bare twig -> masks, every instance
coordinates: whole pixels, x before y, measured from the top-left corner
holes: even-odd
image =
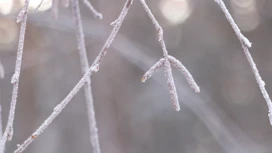
[[[41,0],[41,1],[37,7],[36,8],[34,12],[37,12],[39,8],[40,8],[44,1],[45,0]]]
[[[243,43],[249,48],[250,48],[252,44],[251,43],[241,32],[239,28],[232,17],[225,5],[223,1],[221,0],[214,0],[217,4],[218,2],[218,4],[225,15],[228,21],[232,27],[239,40]]]
[[[185,77],[187,81],[193,90],[198,93],[199,91],[200,93],[200,89],[194,80],[191,74],[190,73],[182,63],[174,57],[169,55],[168,58],[172,66],[176,67],[178,70],[182,72],[182,73]]]
[[[169,60],[167,60],[169,59],[165,60],[164,65],[164,70],[165,76],[167,80],[168,90],[169,88],[170,98],[171,100],[175,110],[178,111],[180,110],[180,106],[179,104],[178,97],[177,93],[176,88],[173,77],[172,72],[171,66]]]
[[[5,144],[7,140],[11,140],[13,135],[13,126],[15,111],[17,100],[18,92],[19,80],[21,69],[22,58],[23,54],[24,42],[26,27],[27,20],[27,16],[29,0],[25,0],[25,4],[23,8],[19,14],[17,18],[17,22],[21,22],[22,20],[19,38],[18,49],[16,60],[15,68],[15,72],[13,76],[12,75],[11,83],[13,84],[13,88],[11,101],[9,115],[6,128],[0,141],[0,153],[3,153],[5,148]]]
[[[93,14],[95,18],[97,18],[101,20],[103,17],[103,15],[96,10],[88,0],[83,0],[83,2],[90,10]]]
[[[180,70],[182,70],[183,74],[187,80],[189,84],[194,90],[196,92],[200,92],[199,88],[195,82],[192,76],[186,68],[176,59],[169,55],[163,38],[163,30],[156,19],[155,18],[150,9],[146,3],[145,0],[140,0],[145,10],[150,18],[156,29],[157,30],[158,40],[160,43],[163,53],[164,58],[157,62],[150,70],[146,72],[142,79],[143,82],[147,79],[151,77],[156,70],[161,67],[160,62],[164,68],[165,77],[166,77],[171,100],[176,111],[180,110],[179,102],[178,101],[178,97],[172,73],[171,65],[177,66],[176,67]],[[113,26],[115,23],[117,21],[113,22]]]
[[[144,82],[152,76],[158,69],[162,67],[165,61],[164,57],[163,59],[162,57],[158,62],[153,65],[144,75],[141,80],[143,82]]]
[[[87,112],[89,125],[90,139],[91,144],[93,148],[93,153],[100,153],[101,151],[100,147],[99,140],[98,130],[95,117],[95,112],[94,108],[92,92],[91,85],[91,78],[89,78],[87,83],[85,83],[84,87],[85,97],[87,108]],[[72,0],[71,3],[72,10],[74,19],[76,24],[76,29],[77,29],[76,33],[77,39],[78,49],[80,57],[81,66],[81,70],[83,75],[85,74],[89,67],[89,65],[86,51],[86,47],[84,38],[85,36],[84,35],[79,5],[78,0]]]
[[[99,66],[101,62],[112,42],[118,32],[125,17],[133,1],[134,0],[127,0],[124,6],[122,11],[119,16],[120,21],[113,29],[110,35],[102,48],[102,49],[90,68],[88,69],[84,75],[76,85],[64,99],[62,102],[55,107],[53,112],[32,135],[23,142],[15,151],[15,153],[20,153],[26,149],[30,143],[32,143],[52,122],[60,113],[71,100],[78,92],[89,79],[92,74],[93,71],[98,71]]]
[[[265,83],[262,79],[257,68],[255,63],[250,53],[248,48],[252,47],[250,42],[241,32],[239,28],[230,14],[223,1],[221,0],[215,0],[215,2],[219,5],[226,17],[233,29],[235,33],[240,41],[245,54],[253,72],[257,83],[261,91],[266,102],[268,106],[268,114],[270,123],[272,126],[272,103],[268,93],[266,89],[265,88]]]
[[[100,70],[99,69],[100,64],[102,60],[106,54],[108,50],[108,49],[113,41],[120,28],[122,24],[133,1],[134,0],[127,0],[124,7],[123,8],[118,18],[116,19],[118,20],[115,24],[113,29],[110,35],[106,41],[103,47],[102,48],[101,52],[99,54],[97,59],[96,57],[96,61],[95,59],[93,66],[94,65],[96,71]]]

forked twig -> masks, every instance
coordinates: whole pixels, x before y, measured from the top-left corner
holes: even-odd
[[[200,93],[200,89],[197,84],[194,80],[191,74],[190,73],[182,63],[174,57],[169,55],[168,58],[172,66],[176,67],[179,71],[181,71],[186,79],[190,86],[194,91],[198,93],[199,91]]]
[[[88,0],[83,0],[83,2],[90,10],[93,14],[95,18],[97,18],[101,20],[103,17],[103,15],[96,10]]]
[[[101,151],[99,141],[98,130],[95,117],[95,112],[94,108],[92,92],[91,85],[91,78],[89,78],[87,83],[85,83],[84,87],[84,91],[87,109],[88,120],[89,124],[90,140],[91,144],[93,148],[93,153],[100,153]],[[71,3],[73,17],[75,21],[76,25],[76,32],[77,42],[80,59],[81,67],[81,71],[83,75],[85,74],[89,67],[89,65],[86,51],[86,47],[84,38],[85,36],[84,35],[81,17],[80,13],[80,9],[78,0],[72,0]]]
[[[36,131],[19,146],[15,151],[15,153],[20,153],[23,151],[45,130],[60,113],[83,86],[86,82],[87,83],[93,71],[97,72],[99,68],[99,66],[102,60],[106,54],[108,49],[112,43],[121,26],[126,15],[133,1],[134,0],[127,0],[118,18],[120,19],[119,21],[114,27],[110,35],[102,48],[102,49],[90,68],[89,68],[81,79],[64,99],[64,100],[55,107],[53,112],[52,113],[40,126]]]
[[[249,51],[250,46],[251,48],[251,43],[241,32],[239,28],[230,14],[223,1],[221,0],[213,0],[219,5],[226,17],[228,21],[232,27],[235,33],[240,41],[245,54],[253,72],[257,83],[267,104],[268,108],[268,114],[270,123],[272,126],[272,103],[268,93],[266,89],[265,88],[265,83],[262,79],[257,68],[255,63]]]
[[[11,141],[13,134],[13,127],[15,112],[17,100],[18,93],[19,79],[21,70],[21,66],[23,53],[24,43],[25,35],[27,20],[27,14],[28,10],[29,0],[25,0],[25,4],[23,8],[20,12],[17,18],[17,22],[21,22],[20,32],[19,39],[17,55],[16,60],[15,68],[15,72],[13,76],[12,75],[11,83],[13,84],[13,88],[11,101],[8,119],[6,127],[2,137],[0,141],[0,153],[3,153],[5,148],[5,144],[7,140]]]
[[[169,55],[163,38],[163,31],[157,20],[155,18],[150,9],[146,3],[145,0],[140,0],[144,8],[151,20],[157,31],[158,36],[158,40],[160,43],[163,53],[164,58],[160,60],[148,70],[142,78],[142,82],[144,82],[153,75],[156,70],[163,66],[164,68],[165,77],[166,77],[171,100],[174,107],[176,111],[180,111],[180,106],[178,101],[178,97],[172,73],[172,70],[171,65],[172,65],[178,68],[183,74],[187,80],[189,84],[194,90],[196,92],[200,92],[200,89],[197,85],[189,71],[182,65],[180,61]]]

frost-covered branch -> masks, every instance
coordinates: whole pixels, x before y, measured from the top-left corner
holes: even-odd
[[[152,66],[150,70],[148,70],[142,78],[142,82],[144,82],[153,75],[155,71],[159,68],[163,66],[164,67],[164,71],[170,95],[170,98],[174,107],[176,111],[180,111],[180,106],[178,101],[178,97],[173,77],[171,65],[173,65],[183,72],[183,74],[187,80],[189,84],[194,90],[196,92],[200,92],[199,88],[195,82],[192,76],[186,68],[176,59],[168,54],[168,52],[166,48],[165,42],[163,38],[163,30],[149,8],[145,1],[146,0],[140,0],[144,8],[151,20],[157,31],[158,39],[160,43],[163,53],[164,58],[163,58],[157,62],[154,66]]]
[[[179,104],[178,97],[174,81],[172,73],[171,65],[168,59],[164,62],[164,70],[165,76],[167,80],[168,90],[169,88],[170,98],[171,100],[175,110],[178,111],[180,110],[180,106]]]
[[[141,80],[143,82],[144,82],[152,76],[157,70],[163,66],[165,59],[163,58],[161,58],[158,62],[153,65],[144,75]]]
[[[24,43],[26,27],[27,20],[27,16],[29,0],[25,0],[25,4],[23,8],[20,12],[17,18],[17,22],[22,22],[21,24],[20,31],[18,47],[17,56],[16,58],[15,71],[14,75],[12,76],[11,83],[13,84],[13,88],[11,101],[8,119],[6,127],[2,137],[0,141],[0,153],[3,153],[5,148],[5,144],[7,140],[11,140],[13,135],[13,127],[14,121],[15,111],[17,100],[18,93],[19,79],[21,70],[21,66],[23,53]]]
[[[83,0],[83,2],[86,6],[87,7],[88,7],[93,14],[95,18],[97,18],[101,20],[103,17],[103,15],[96,10],[88,0]]]
[[[179,71],[181,71],[184,76],[191,87],[194,91],[198,93],[199,91],[200,93],[200,88],[198,86],[190,73],[182,63],[174,57],[169,55],[168,58],[172,66],[176,67]]]
[[[271,126],[272,124],[272,103],[269,95],[266,89],[265,88],[265,83],[262,79],[257,68],[255,63],[249,51],[248,47],[242,44],[243,49],[249,63],[256,79],[256,81],[261,91],[266,102],[268,106],[268,113],[269,111],[268,115]]]
[[[235,33],[240,41],[245,54],[253,72],[257,83],[261,91],[266,102],[268,106],[269,112],[268,116],[269,116],[270,123],[272,126],[272,103],[268,93],[266,89],[265,88],[265,83],[262,79],[257,68],[255,63],[249,51],[250,46],[251,48],[251,43],[241,32],[239,28],[230,14],[223,1],[221,0],[213,0],[219,5],[226,17],[233,29]]]
[[[106,42],[102,48],[99,54],[96,58],[92,65],[86,72],[84,75],[76,85],[64,99],[61,103],[57,105],[51,115],[42,123],[40,127],[15,150],[15,153],[20,153],[23,151],[46,129],[52,122],[61,112],[71,100],[78,92],[83,86],[86,82],[87,83],[90,77],[94,71],[97,72],[100,64],[108,49],[113,41],[113,40],[118,32],[125,17],[133,1],[134,0],[127,0],[124,6],[122,11],[119,16],[120,22],[114,26],[114,27],[111,33]]]
[[[251,43],[241,32],[239,28],[232,17],[225,5],[223,1],[221,0],[214,0],[217,4],[218,2],[218,4],[225,15],[228,21],[232,27],[239,40],[243,43],[249,48],[250,48],[252,44]]]
[[[97,72],[99,69],[100,64],[102,60],[106,54],[108,50],[108,49],[112,43],[122,24],[133,1],[134,0],[127,0],[124,7],[123,8],[119,16],[115,22],[114,27],[110,35],[106,41],[100,53],[94,62],[94,65]]]
[[[85,83],[84,87],[84,91],[87,109],[88,120],[89,124],[90,140],[91,144],[93,148],[93,153],[100,153],[101,151],[99,141],[98,130],[95,117],[95,112],[94,108],[92,92],[91,85],[91,78],[89,78],[87,83]],[[89,65],[86,51],[86,47],[84,38],[85,36],[84,35],[79,5],[78,0],[72,0],[71,3],[73,17],[75,21],[76,25],[76,30],[77,42],[80,59],[81,67],[81,71],[83,75],[85,74],[89,67]]]

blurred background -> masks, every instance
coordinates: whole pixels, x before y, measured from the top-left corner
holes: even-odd
[[[162,57],[162,50],[158,42],[155,29],[139,1],[135,0],[123,24],[119,33],[100,67],[100,71],[92,76],[92,86],[96,116],[99,132],[102,153],[272,153],[272,128],[269,123],[267,105],[260,91],[238,40],[219,7],[213,0],[146,0],[149,6],[164,30],[164,36],[169,53],[181,61],[192,74],[201,89],[199,95],[193,92],[180,72],[173,68],[173,71],[181,107],[181,112],[176,112],[172,106],[164,75],[162,69],[144,84],[140,81],[143,74],[157,61]],[[19,88],[18,102],[15,118],[15,134],[12,142],[8,142],[6,152],[12,152],[50,115],[54,108],[69,92],[81,77],[80,64],[75,35],[75,23],[72,17],[71,8],[64,8],[60,0],[59,9],[59,18],[54,21],[51,9],[51,0],[45,0],[39,9],[35,11],[41,0],[30,0],[30,9],[26,32],[26,37]],[[272,28],[272,2],[268,0],[225,0],[226,5],[244,34],[253,44],[250,51],[265,82],[268,93],[272,94]],[[89,140],[88,121],[86,115],[86,107],[82,89],[64,110],[40,137],[28,147],[25,152],[34,153],[76,153],[93,152]],[[14,71],[20,25],[15,23],[15,19],[25,0],[0,0],[0,74],[0,102],[2,106],[3,130],[6,125],[11,97],[12,87],[10,81]],[[104,15],[103,20],[96,20],[86,6],[80,3],[89,61],[90,65],[100,51],[112,28],[109,24],[117,18],[126,0],[90,0],[94,7]]]

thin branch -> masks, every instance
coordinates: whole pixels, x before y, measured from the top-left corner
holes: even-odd
[[[252,47],[250,42],[241,32],[239,28],[230,14],[223,1],[221,0],[215,0],[215,2],[217,2],[220,7],[225,15],[227,19],[231,25],[235,33],[240,41],[245,54],[253,72],[257,83],[267,104],[268,108],[268,114],[270,123],[272,126],[272,103],[268,93],[266,89],[265,88],[265,83],[262,79],[257,68],[255,63],[250,53],[248,48]]]
[[[45,0],[41,0],[41,1],[37,7],[36,8],[34,12],[37,12],[39,8],[40,8],[44,1]]]
[[[103,15],[96,10],[88,0],[83,0],[83,2],[86,6],[87,7],[88,7],[93,14],[95,18],[97,18],[101,20],[103,17]]]
[[[152,13],[150,9],[146,3],[145,0],[140,0],[144,8],[151,20],[157,31],[158,40],[160,43],[161,47],[163,51],[164,61],[162,61],[163,63],[164,71],[167,82],[168,87],[170,95],[171,100],[176,111],[178,111],[180,110],[180,106],[178,101],[178,97],[174,81],[172,73],[171,64],[173,64],[174,66],[178,66],[182,71],[188,82],[195,91],[198,92],[200,91],[199,87],[197,85],[188,70],[177,60],[171,56],[168,55],[168,52],[166,48],[165,42],[163,38],[163,30],[162,28]],[[148,72],[146,72],[142,79],[143,82],[147,79],[151,77],[155,70],[156,70],[160,67],[159,66],[160,61],[155,64]],[[171,58],[173,62],[171,63]],[[115,24],[115,23],[116,22],[112,23]]]
[[[113,29],[111,33],[99,54],[96,58],[92,65],[86,72],[84,75],[76,85],[64,99],[61,103],[57,105],[51,115],[42,123],[40,127],[15,150],[15,153],[20,153],[23,151],[43,132],[61,112],[71,100],[78,92],[89,79],[92,74],[93,71],[97,72],[99,66],[101,62],[112,42],[118,32],[123,21],[133,1],[134,0],[127,0],[124,6],[122,11],[119,16],[120,21]]]
[[[52,11],[54,19],[57,20],[58,16],[58,6],[59,0],[52,0]]]
[[[85,83],[84,88],[85,97],[87,109],[88,120],[89,124],[90,140],[91,144],[93,148],[93,153],[101,153],[101,149],[100,148],[98,130],[95,117],[95,112],[94,108],[92,92],[91,85],[91,78],[89,78],[87,83]],[[79,5],[78,0],[72,0],[71,3],[72,11],[73,15],[76,25],[76,32],[78,48],[79,53],[80,57],[81,67],[81,71],[83,75],[85,74],[89,67],[89,65],[86,51],[86,47],[84,38],[85,36],[84,35]]]
[[[223,1],[221,0],[214,0],[217,4],[218,2],[218,4],[225,15],[228,21],[232,27],[239,40],[243,43],[249,48],[250,48],[252,44],[241,32],[239,28],[232,17],[225,5]]]
[[[23,8],[19,14],[17,18],[17,22],[21,22],[22,20],[19,38],[18,49],[16,60],[15,68],[15,72],[13,76],[12,75],[11,83],[13,84],[13,88],[11,101],[9,114],[6,128],[0,141],[0,153],[3,153],[5,148],[5,144],[7,140],[11,140],[13,135],[13,125],[14,121],[15,111],[17,100],[18,93],[19,79],[21,70],[21,66],[23,53],[24,43],[25,35],[27,20],[27,16],[29,0],[25,0],[25,4]]]
[[[172,56],[168,56],[168,58],[172,66],[176,67],[178,70],[182,72],[187,81],[190,86],[196,93],[200,92],[200,88],[199,87],[196,83],[194,79],[190,73],[182,63],[174,57]]]
[[[248,46],[242,45],[244,52],[250,65],[255,77],[257,83],[260,89],[260,91],[261,91],[266,102],[269,110],[267,111],[269,112],[268,115],[271,126],[272,124],[272,103],[269,95],[266,89],[265,88],[265,83],[262,79],[257,68],[255,63],[250,53],[248,48],[246,47]]]
[[[165,61],[164,57],[163,59],[162,57],[158,62],[153,65],[144,75],[141,80],[143,82],[144,82],[152,76],[158,69],[162,67]]]
[[[119,21],[115,23],[117,24],[115,24],[113,29],[110,35],[106,41],[103,47],[102,48],[102,49],[98,56],[94,62],[94,67],[96,72],[97,70],[98,72],[100,64],[102,60],[106,54],[108,50],[108,49],[113,41],[120,28],[122,24],[133,1],[134,0],[127,0],[124,7],[123,8],[118,18],[116,19]]]
[[[164,68],[165,76],[167,80],[168,90],[169,88],[170,98],[171,100],[175,110],[178,111],[180,110],[180,106],[179,104],[178,97],[174,81],[171,68],[171,64],[170,64],[169,60],[165,60],[164,64]]]

